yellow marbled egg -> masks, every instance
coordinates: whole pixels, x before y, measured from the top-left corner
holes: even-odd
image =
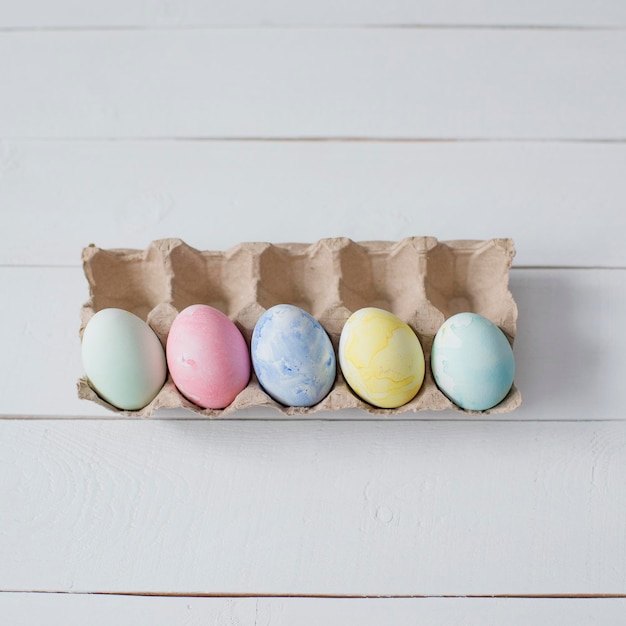
[[[383,408],[395,408],[407,403],[417,394],[424,380],[425,366],[423,350],[418,337],[408,325],[395,315],[380,308],[366,307],[353,313],[345,324],[340,337],[338,355],[341,369],[345,379],[356,394],[370,404]]]

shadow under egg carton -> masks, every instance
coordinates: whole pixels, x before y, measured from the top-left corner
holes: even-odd
[[[483,315],[502,328],[512,345],[516,332],[517,307],[508,288],[509,271],[515,251],[512,239],[438,241],[435,237],[409,237],[397,242],[377,241],[355,242],[347,238],[327,238],[312,244],[242,243],[224,252],[196,250],[177,238],[154,241],[145,250],[101,249],[92,244],[83,250],[83,268],[89,284],[90,298],[82,307],[80,335],[95,312],[108,307],[122,308],[141,317],[152,327],[165,347],[170,326],[179,311],[192,304],[207,304],[220,310],[236,323],[250,346],[253,329],[262,312],[277,304],[294,304],[314,315],[328,332],[336,353],[342,327],[353,312],[370,305],[391,311],[414,329],[422,344],[426,361],[426,375],[419,393],[408,403],[395,409],[377,408],[359,399],[346,384],[339,367],[335,382],[326,399],[312,407],[282,406],[263,391],[253,373],[249,384],[226,409],[200,409],[179,393],[169,375],[163,388],[152,402],[139,411],[121,411],[100,398],[84,376],[78,382],[78,397],[91,400],[120,415],[148,417],[158,408],[185,408],[203,417],[226,417],[241,409],[271,406],[285,416],[304,416],[354,407],[373,415],[390,416],[426,410],[454,409],[469,414],[477,413],[460,409],[439,391],[430,372],[430,352],[434,336],[445,319],[458,312],[471,311]],[[514,385],[505,400],[482,414],[494,414],[512,411],[521,403],[521,395]]]

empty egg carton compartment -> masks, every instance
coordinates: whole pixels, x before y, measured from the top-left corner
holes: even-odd
[[[422,343],[426,360],[426,375],[419,393],[408,403],[395,409],[383,409],[367,404],[350,390],[339,369],[329,396],[313,407],[282,406],[263,391],[253,373],[248,385],[225,410],[203,409],[191,403],[179,393],[170,377],[154,400],[140,411],[122,411],[102,400],[83,376],[78,382],[78,397],[93,401],[120,415],[148,417],[160,408],[186,408],[201,417],[225,417],[252,407],[273,407],[280,415],[306,417],[325,410],[327,419],[340,409],[356,408],[376,416],[405,415],[418,411],[454,408],[466,414],[439,391],[430,372],[430,351],[434,336],[445,319],[461,310],[480,313],[502,328],[512,345],[516,331],[517,308],[508,286],[510,268],[515,250],[511,239],[437,241],[435,237],[409,237],[396,242],[377,241],[355,242],[347,238],[327,238],[311,244],[242,243],[226,251],[200,251],[175,238],[154,241],[144,251],[123,249],[104,250],[90,244],[83,252],[83,265],[91,296],[81,309],[81,335],[89,319],[102,308],[115,307],[126,309],[148,322],[165,347],[169,329],[178,312],[192,304],[207,304],[221,310],[239,327],[249,346],[255,323],[266,310],[275,304],[293,304],[307,311],[322,323],[337,351],[341,329],[351,314],[362,307],[373,306],[391,311],[411,327]],[[520,405],[521,395],[514,385],[503,402],[483,413],[505,413]]]

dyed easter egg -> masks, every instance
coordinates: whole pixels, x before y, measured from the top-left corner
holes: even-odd
[[[186,308],[177,315],[170,328],[166,347],[167,361],[172,379],[181,393],[193,403],[203,408],[222,409],[229,405],[246,386],[250,377],[250,357],[245,339],[235,324],[219,310],[207,305],[195,304]]]
[[[252,335],[251,352],[253,367],[260,384],[269,395],[280,403],[290,406],[308,407],[318,403],[328,394],[334,382],[336,373],[336,359],[331,341],[321,324],[307,312],[297,306],[285,304],[279,304],[265,311],[256,324]]]
[[[491,408],[504,399],[512,386],[515,370],[513,353],[510,343],[500,328],[488,319],[476,313],[464,312],[455,315],[446,320],[439,329],[434,339],[431,356],[431,367],[435,381],[440,390],[453,402],[463,409],[480,411]]]
[[[425,370],[424,354],[419,339],[408,325],[392,313],[375,307],[367,307],[354,312],[347,321],[341,333],[338,353],[341,370],[347,382],[356,394],[370,404],[383,408],[396,408],[410,401],[417,393],[422,386]]]
[[[82,361],[87,378],[100,397],[116,407],[125,410],[138,410],[150,403],[159,392],[165,381],[167,373],[164,350],[157,336],[147,323],[137,316],[127,311],[116,308],[107,308],[99,311],[90,319],[85,328],[81,345]]]

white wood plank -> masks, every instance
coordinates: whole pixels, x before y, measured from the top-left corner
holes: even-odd
[[[626,270],[532,270],[514,269],[511,273],[511,288],[519,309],[518,333],[515,344],[516,383],[524,398],[521,407],[494,420],[555,420],[624,419],[622,394],[623,356],[626,351],[626,334],[621,331],[626,314]],[[5,302],[2,336],[4,348],[0,356],[0,416],[113,417],[117,416],[90,402],[77,400],[75,384],[82,372],[78,334],[80,305],[88,298],[86,279],[79,268],[18,268],[0,268],[0,290]],[[471,419],[453,411],[424,411],[397,416],[402,419]],[[282,418],[273,410],[250,410],[230,414],[227,418]],[[368,414],[355,410],[319,414],[326,419],[368,419]],[[194,417],[193,413],[182,410],[157,412],[156,417]]]
[[[626,594],[626,488],[626,422],[559,423],[473,422],[262,422],[0,420],[0,500],[10,505],[0,507],[0,590],[164,592],[188,594],[477,595]]]
[[[134,626],[148,623],[152,626],[203,626],[209,623],[218,626],[229,626],[233,624],[254,624],[260,626],[305,626],[358,624],[362,626],[377,626],[382,623],[393,624],[427,623],[431,626],[500,626],[505,623],[511,626],[553,626],[558,623],[573,626],[622,626],[626,603],[623,598],[599,599],[410,598],[395,599],[383,598],[350,599],[294,598],[204,598],[142,597],[56,594],[0,593],[0,611],[10,626],[30,626],[41,623],[51,626],[83,626],[86,622],[93,626]]]
[[[0,32],[0,84],[4,85],[0,106],[0,136],[7,138],[240,137],[317,137],[543,139],[625,139],[626,133],[626,68],[626,39],[620,31],[593,31],[384,29],[260,29],[165,31],[29,32]]]
[[[314,3],[271,0],[261,3],[245,0],[213,0],[207,3],[200,0],[114,0],[85,4],[64,0],[45,2],[38,0],[23,0],[0,7],[0,28],[82,27],[141,26],[145,27],[209,25],[213,26],[252,25],[373,25],[384,24],[413,25],[492,25],[613,27],[626,25],[626,9],[620,0],[599,0],[592,3],[581,0],[528,0],[522,3],[515,0],[502,0],[498,2],[451,0],[424,0],[418,3],[408,0],[396,0],[392,3],[383,3],[370,0],[355,3],[348,0],[320,0]]]
[[[243,241],[315,241],[324,237],[347,236],[357,241],[375,239],[398,240],[410,235],[436,235],[439,239],[513,237],[517,247],[516,265],[626,266],[626,250],[621,239],[626,226],[623,199],[626,195],[626,144],[524,143],[467,143],[273,142],[123,141],[119,142],[7,141],[0,143],[0,212],[3,224],[0,264],[80,264],[81,248],[93,242],[104,248],[143,248],[154,239],[177,236],[200,249],[223,250]]]

